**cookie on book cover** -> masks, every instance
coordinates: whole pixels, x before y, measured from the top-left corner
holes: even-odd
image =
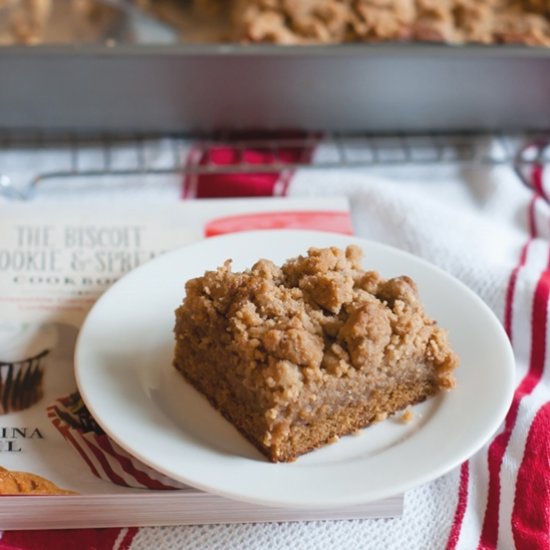
[[[9,321],[1,321],[0,326],[0,414],[5,414],[26,409],[38,402],[43,397],[43,382],[44,374],[49,357],[57,342],[57,333],[54,325]]]
[[[0,466],[0,495],[18,495],[22,494],[35,495],[72,495],[77,493],[67,490],[61,488],[51,481],[39,475],[28,472],[9,470]]]
[[[47,408],[48,416],[55,427],[69,444],[76,450],[93,474],[102,479],[123,486],[138,488],[159,490],[180,489],[185,486],[161,474],[145,465],[124,450],[107,436],[91,415],[83,402],[79,393],[75,392],[67,396],[59,398]]]

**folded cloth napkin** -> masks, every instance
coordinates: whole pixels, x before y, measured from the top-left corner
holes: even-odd
[[[229,525],[103,530],[86,530],[79,535],[71,532],[5,533],[0,541],[0,550],[12,548],[129,548],[133,549],[220,548],[258,549],[262,548],[463,549],[550,549],[550,354],[546,353],[550,288],[550,210],[541,169],[537,166],[530,175],[532,187],[524,185],[509,166],[467,169],[459,165],[435,166],[404,165],[395,167],[365,169],[311,170],[237,176],[198,176],[185,179],[182,197],[238,195],[349,196],[356,234],[400,248],[431,261],[466,283],[490,306],[506,328],[515,352],[517,385],[510,411],[494,437],[471,459],[443,477],[406,493],[404,517],[382,520],[246,525]],[[330,145],[321,143],[315,148],[299,153],[300,160],[313,159],[330,153]],[[232,155],[226,151],[216,151],[217,158],[230,165]],[[191,152],[187,161],[194,165],[201,162],[200,154]],[[78,546],[64,545],[73,536]]]

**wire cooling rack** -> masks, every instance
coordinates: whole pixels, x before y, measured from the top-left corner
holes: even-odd
[[[72,178],[95,178],[131,176],[157,176],[173,174],[212,174],[276,172],[301,168],[311,170],[350,169],[413,164],[432,165],[457,164],[473,166],[512,165],[523,182],[531,186],[532,167],[550,164],[550,133],[524,133],[512,134],[442,134],[428,133],[416,135],[389,136],[368,134],[282,135],[230,136],[137,135],[112,137],[66,135],[57,137],[34,135],[16,138],[0,134],[0,193],[11,198],[30,199],[38,188],[49,181]],[[37,161],[37,170],[27,173],[25,182],[16,185],[10,170],[10,159],[24,153],[29,167],[46,152],[54,152],[57,160],[55,166],[42,167]],[[216,153],[221,150],[231,151],[230,162],[218,162]],[[162,163],[157,163],[151,154],[152,147],[162,151]],[[124,163],[120,163],[120,152],[124,153]],[[316,154],[302,154],[309,151]]]

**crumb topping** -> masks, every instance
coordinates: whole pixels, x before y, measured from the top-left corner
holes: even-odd
[[[311,248],[306,255],[289,260],[281,268],[267,260],[259,260],[249,271],[233,272],[229,260],[221,267],[187,283],[185,300],[178,312],[179,323],[193,325],[198,346],[207,350],[212,332],[218,333],[228,354],[238,356],[239,360],[232,363],[232,375],[249,389],[269,394],[273,406],[265,415],[275,418],[278,413],[277,405],[297,400],[305,386],[311,389],[334,379],[368,376],[373,385],[380,379],[399,375],[401,363],[426,362],[436,370],[440,387],[451,388],[454,382],[452,371],[459,361],[448,345],[446,332],[427,316],[420,303],[416,286],[410,278],[405,276],[385,280],[374,271],[366,271],[361,267],[362,251],[355,245],[342,250],[335,247],[322,249]],[[315,391],[308,394],[314,399]]]
[[[405,424],[409,424],[414,418],[414,414],[412,410],[413,409],[407,408],[403,413],[401,416],[401,422]]]
[[[303,0],[299,1],[279,0],[235,0],[234,17],[240,39],[253,42],[270,42],[282,44],[320,43],[334,43],[356,41],[394,41],[409,40],[454,43],[519,43],[543,46],[550,46],[550,7],[546,0]]]

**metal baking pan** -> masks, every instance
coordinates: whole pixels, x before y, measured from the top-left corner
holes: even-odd
[[[550,130],[550,49],[500,46],[496,47],[420,45],[360,45],[285,47],[264,45],[179,45],[164,46],[72,46],[0,47],[0,130],[85,131],[109,133],[130,132],[191,132],[291,129],[316,131],[423,132],[521,130]]]

